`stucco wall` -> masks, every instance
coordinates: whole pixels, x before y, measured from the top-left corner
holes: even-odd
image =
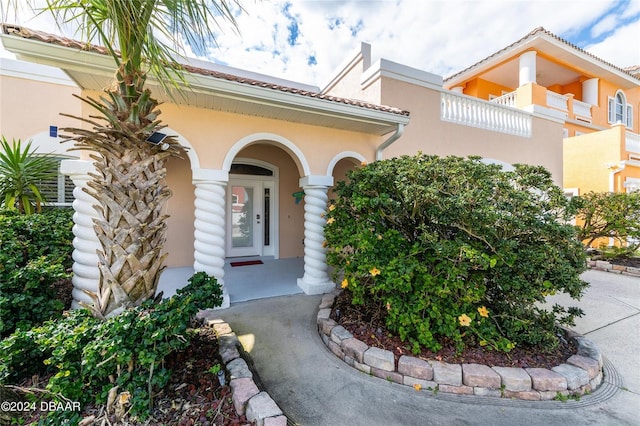
[[[591,133],[576,137],[565,139],[564,144],[565,154],[564,169],[565,167],[564,188],[579,188],[579,195],[590,191],[602,192],[609,191],[609,174],[608,163],[617,164],[620,160],[620,141],[618,137],[618,128],[604,131]]]
[[[328,164],[335,155],[343,151],[355,151],[372,160],[377,146],[381,140],[379,136],[291,122],[280,120],[221,112],[171,104],[163,104],[161,117],[165,123],[185,137],[197,151],[201,168],[221,169],[225,158],[232,147],[241,141],[251,139],[252,135],[268,133],[291,143],[302,153],[313,175],[325,175]],[[301,176],[304,175],[301,161],[294,152],[277,140],[269,142],[281,147],[290,154],[297,166]]]
[[[385,158],[419,152],[442,156],[453,155],[462,156],[475,155],[503,161],[511,164],[520,163],[544,166],[551,172],[557,185],[562,185],[562,124],[546,119],[534,117],[532,127],[532,137],[526,138],[447,122],[440,120],[440,91],[413,85],[396,80],[387,79],[383,80],[383,102],[411,111],[411,121],[401,138],[387,149],[384,154]]]
[[[167,267],[190,266],[194,264],[194,222],[195,218],[194,209],[195,196],[190,163],[187,159],[170,158],[166,164],[167,172],[167,183],[172,192],[172,197],[167,201],[166,212],[170,216],[167,222],[167,231],[165,248],[169,251],[166,263]]]
[[[47,135],[51,124],[60,127],[67,126],[79,126],[80,121],[59,115],[62,112],[78,116],[81,114],[80,102],[71,95],[81,93],[78,88],[41,81],[0,75],[0,134],[4,135],[8,140],[19,139],[25,141],[45,131]],[[49,146],[42,148],[49,152],[55,151],[59,153],[66,151],[70,144],[61,147]]]

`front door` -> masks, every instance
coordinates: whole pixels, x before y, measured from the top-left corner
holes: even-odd
[[[231,257],[244,256],[263,256],[263,231],[264,221],[263,182],[254,180],[239,180],[231,179],[227,199],[228,212],[227,231],[227,256]]]

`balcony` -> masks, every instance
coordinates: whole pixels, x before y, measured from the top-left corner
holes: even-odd
[[[585,121],[590,123],[592,119],[591,111],[592,105],[578,100],[572,99],[572,108],[573,114],[575,119]]]
[[[530,98],[529,101],[524,101],[524,105],[518,105],[518,100],[517,91],[510,92],[500,97],[493,99],[489,102],[514,108],[526,106],[530,102],[534,103],[540,102],[546,102],[543,106],[567,113],[567,118],[578,120],[585,122],[591,123],[592,119],[592,105],[588,103],[574,99],[572,94],[563,95],[540,87],[546,96],[546,100],[542,101],[540,97],[536,98],[533,94],[525,93],[525,98]],[[518,89],[523,91],[523,88]]]
[[[464,95],[457,94],[452,92],[443,92],[441,95],[441,120],[483,129],[525,137],[531,137],[532,119],[532,114],[499,103],[486,101]],[[512,101],[515,105],[515,94]]]
[[[640,135],[635,133],[630,132],[626,131],[625,134],[625,150],[632,153],[636,153],[640,154]]]
[[[569,112],[568,104],[569,96],[563,95],[547,90],[546,95],[546,101],[547,107],[559,110],[565,112]]]

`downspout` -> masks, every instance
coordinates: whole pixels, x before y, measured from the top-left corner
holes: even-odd
[[[615,192],[615,175],[620,172],[624,170],[626,166],[626,161],[622,161],[617,164],[608,164],[609,172],[609,192]]]
[[[380,145],[378,147],[376,150],[375,160],[378,161],[382,160],[382,156],[383,150],[389,146],[402,136],[404,129],[404,124],[398,123],[397,128],[393,135],[391,136]]]

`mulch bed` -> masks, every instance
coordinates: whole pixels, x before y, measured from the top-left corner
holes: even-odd
[[[349,293],[343,291],[336,299],[330,317],[350,332],[356,338],[369,346],[384,349],[394,353],[396,366],[401,355],[409,355],[428,360],[436,360],[452,364],[473,363],[495,366],[527,368],[551,368],[563,363],[571,356],[577,353],[577,347],[570,338],[561,342],[557,349],[549,353],[541,353],[535,348],[515,348],[508,353],[499,352],[482,347],[470,347],[457,355],[454,345],[442,341],[443,347],[439,352],[433,352],[425,349],[417,355],[412,353],[410,345],[401,341],[399,337],[389,332],[380,318],[376,318],[371,312],[367,312],[366,307],[353,305]],[[336,308],[340,313],[338,317],[336,314]]]
[[[608,260],[610,263],[624,266],[629,267],[640,268],[640,257],[628,257],[626,258],[618,258],[610,260]]]

